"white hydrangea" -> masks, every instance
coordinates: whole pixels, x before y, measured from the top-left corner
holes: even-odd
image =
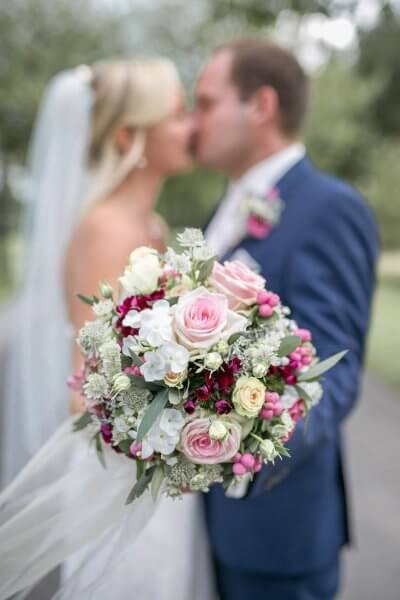
[[[77,340],[80,347],[86,356],[97,356],[101,346],[112,338],[112,331],[110,325],[100,320],[93,320],[95,321],[86,322],[79,332]]]
[[[150,346],[157,347],[168,341],[173,340],[172,317],[168,301],[164,300],[159,300],[154,303],[152,307],[139,312],[134,310],[129,312],[126,316],[123,322],[124,326],[132,327],[139,330],[139,339],[147,342]]]
[[[163,379],[167,373],[180,373],[186,370],[189,362],[190,352],[184,347],[175,342],[167,342],[155,351],[146,352],[144,355],[145,361],[140,368],[143,376],[146,381],[159,381]]]
[[[175,450],[180,438],[180,432],[185,422],[183,415],[177,409],[164,409],[160,416],[147,433],[142,442],[141,455],[143,459],[150,457],[155,451],[164,455],[169,455]]]
[[[215,255],[214,254],[213,250],[209,247],[205,245],[206,246],[199,247],[195,247],[193,250],[193,258],[198,261],[206,261],[213,257]]]

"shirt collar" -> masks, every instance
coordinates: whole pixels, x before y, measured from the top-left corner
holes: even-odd
[[[304,144],[300,142],[295,142],[283,149],[253,166],[236,181],[231,183],[230,187],[232,191],[235,190],[242,192],[251,192],[259,194],[264,194],[267,189],[274,186],[285,173],[300,160],[304,157],[306,152]]]

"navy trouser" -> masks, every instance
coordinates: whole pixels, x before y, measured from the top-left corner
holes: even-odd
[[[219,562],[216,563],[216,574],[220,600],[333,600],[338,590],[339,584],[339,561],[335,561],[327,567],[311,573],[291,576],[277,576],[258,572],[236,569]]]

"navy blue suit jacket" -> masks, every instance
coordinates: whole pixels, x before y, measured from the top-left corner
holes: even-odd
[[[226,498],[221,486],[215,486],[205,498],[207,519],[212,546],[217,559],[230,566],[269,573],[284,574],[304,573],[325,566],[336,557],[341,546],[349,541],[349,532],[342,462],[341,424],[356,403],[374,285],[375,264],[378,252],[378,237],[374,220],[365,202],[355,190],[343,182],[318,170],[304,157],[276,185],[286,205],[279,224],[264,241],[246,237],[237,246],[245,249],[261,266],[268,287],[280,295],[283,303],[291,307],[293,316],[301,327],[309,328],[321,359],[344,349],[350,350],[345,358],[323,378],[324,393],[320,404],[311,411],[306,428],[300,423],[288,445],[292,457],[264,467],[254,480],[246,497],[240,500]]]

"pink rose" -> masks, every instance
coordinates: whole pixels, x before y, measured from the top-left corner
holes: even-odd
[[[224,423],[227,429],[227,435],[221,440],[211,439],[209,433],[210,423],[210,419],[206,418],[201,418],[189,422],[183,429],[181,435],[181,444],[182,450],[186,457],[192,462],[196,464],[217,464],[230,461],[237,453],[240,447],[241,433],[241,428],[238,424],[226,421]]]
[[[214,287],[218,291],[226,295],[228,299],[230,309],[237,310],[243,308],[256,302],[257,296],[265,287],[265,279],[251,270],[243,263],[239,261],[227,261],[222,265],[215,262],[213,271],[209,281]]]
[[[248,319],[228,309],[228,300],[225,295],[210,292],[203,286],[181,296],[174,308],[174,329],[179,342],[189,350],[202,349],[208,349],[222,339],[226,339],[233,334],[245,329]]]

